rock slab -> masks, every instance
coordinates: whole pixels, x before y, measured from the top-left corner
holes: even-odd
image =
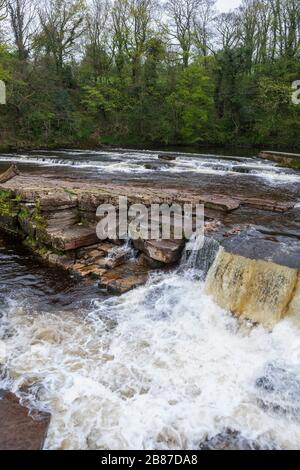
[[[22,405],[14,394],[6,391],[0,391],[0,450],[39,450],[43,449],[44,444],[50,422],[51,415],[48,413],[37,411],[30,413],[29,409]]]

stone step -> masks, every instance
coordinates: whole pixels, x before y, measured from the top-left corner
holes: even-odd
[[[61,251],[66,251],[75,250],[79,248],[84,247],[95,244],[99,240],[97,236],[96,231],[94,227],[87,227],[79,225],[74,225],[60,230],[49,228],[37,229],[37,240],[43,243],[48,246],[51,246],[54,250]]]

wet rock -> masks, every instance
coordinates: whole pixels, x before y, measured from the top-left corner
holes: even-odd
[[[36,225],[32,220],[28,219],[18,216],[18,222],[23,232],[31,238],[34,239],[36,235],[36,230],[37,226]]]
[[[191,249],[190,244],[186,245],[181,261],[181,269],[192,269],[197,270],[200,277],[204,280],[216,257],[218,253],[220,248],[220,244],[213,237],[209,236],[205,236],[202,246],[198,246],[196,250]]]
[[[165,263],[161,262],[162,261],[157,261],[144,254],[143,254],[139,257],[138,262],[139,264],[147,268],[156,269],[161,269],[165,267]]]
[[[219,230],[221,225],[221,222],[218,220],[209,220],[211,221],[206,221],[204,227],[205,234],[215,232]]]
[[[45,255],[45,260],[51,264],[55,266],[59,267],[65,270],[68,270],[72,268],[75,262],[75,253],[69,253],[65,255],[61,255],[54,253],[49,253]]]
[[[156,261],[161,262],[165,264],[174,264],[180,259],[182,251],[184,247],[184,241],[180,240],[144,240],[140,239],[138,240],[134,240],[134,247],[138,250],[142,252],[148,257]]]
[[[88,277],[96,278],[96,279],[100,278],[105,274],[107,270],[103,268],[100,268],[99,265],[95,264],[90,264],[88,265],[84,263],[80,262],[76,262],[72,267],[71,269],[73,273],[74,274],[80,277]]]
[[[109,270],[113,270],[118,267],[127,262],[128,254],[123,247],[119,247],[109,242],[102,242],[97,244],[76,250],[76,262],[72,267],[72,272],[82,277],[86,277],[89,276],[98,279]]]
[[[116,279],[108,283],[106,286],[108,292],[114,295],[121,295],[131,290],[146,284],[148,277],[147,273],[143,275],[138,273],[138,275],[134,274],[134,275],[123,278]],[[105,278],[105,274],[102,278],[102,287],[103,285],[103,281]]]
[[[268,364],[266,367],[263,375],[257,379],[256,384],[258,391],[257,401],[260,407],[266,411],[267,411],[282,415],[288,415],[290,418],[298,421],[300,418],[300,377],[294,373],[276,365],[272,364]]]
[[[221,243],[227,252],[237,254],[251,259],[258,260],[270,261],[274,263],[292,268],[300,268],[300,241],[296,239],[289,239],[285,241],[278,241],[278,238],[269,238],[254,228],[252,228],[239,232],[234,230],[227,232],[225,239]]]
[[[112,269],[126,262],[128,257],[128,253],[123,246],[117,246],[112,243],[108,242],[103,242],[98,244],[91,247],[84,248],[80,250],[77,250],[77,259],[82,263],[86,265],[94,264],[101,268]]]
[[[161,165],[158,163],[150,162],[152,163],[146,163],[144,164],[144,168],[148,170],[157,170],[161,168]]]
[[[41,412],[37,410],[31,411],[20,403],[17,397],[12,393],[4,391],[0,391],[0,450],[40,450],[43,448],[51,417],[50,413]]]
[[[129,262],[113,270],[107,271],[101,278],[99,285],[99,287],[106,289],[110,293],[115,295],[119,295],[127,292],[146,283],[148,279],[149,273],[152,271],[142,266],[137,262]]]
[[[169,154],[159,154],[158,156],[159,160],[168,161],[174,161],[176,160],[176,156]]]
[[[114,249],[115,245],[113,243],[107,242],[101,242],[88,246],[89,247],[84,247],[77,250],[76,251],[76,255],[78,259],[84,259],[88,260],[91,259],[95,259],[97,256],[102,257],[108,255],[109,252]]]
[[[226,450],[230,451],[237,450],[261,450],[260,446],[257,442],[249,440],[243,437],[242,434],[236,431],[227,430],[221,433],[210,439],[206,439],[203,443],[200,444],[200,450],[219,450],[223,451]]]

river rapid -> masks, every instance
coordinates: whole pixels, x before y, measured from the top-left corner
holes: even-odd
[[[241,437],[263,449],[300,449],[300,330],[290,318],[282,321],[271,331],[237,319],[219,307],[203,293],[202,264],[184,257],[180,267],[168,273],[156,272],[146,285],[119,297],[109,297],[92,284],[79,283],[59,271],[41,266],[13,240],[0,235],[0,388],[7,388],[18,394],[29,393],[32,405],[50,411],[52,418],[46,444],[46,449],[197,449],[204,441],[228,430],[237,431]],[[300,173],[278,169],[277,165],[250,160],[243,163],[249,168],[266,165],[265,174],[253,174],[259,191],[273,191],[275,186],[288,179],[290,185],[283,190],[292,196],[299,190]],[[219,160],[217,170],[213,163],[219,159],[209,160],[210,164],[205,174],[223,176],[220,164],[234,166],[242,162]],[[48,155],[43,162],[22,162],[38,172],[48,166]],[[77,173],[81,169],[60,161],[56,164]],[[158,171],[144,169],[140,177],[149,171],[154,171],[153,178],[159,178]],[[237,184],[242,185],[245,175],[243,171]],[[55,165],[49,163],[49,171],[57,172]],[[73,152],[69,157],[73,162],[79,152]],[[201,175],[206,165],[198,163]],[[2,161],[13,158],[3,155]],[[84,170],[81,174],[82,178],[88,177]],[[173,178],[170,171],[166,177]]]

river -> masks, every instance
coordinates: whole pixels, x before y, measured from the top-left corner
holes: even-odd
[[[17,393],[23,390],[30,394],[32,406],[37,405],[53,414],[46,444],[46,449],[197,449],[204,441],[228,430],[237,431],[241,437],[261,448],[300,449],[300,331],[290,319],[283,320],[271,331],[237,319],[219,307],[204,292],[200,266],[184,258],[180,268],[168,273],[157,273],[143,286],[119,297],[109,297],[92,284],[79,283],[58,270],[44,267],[13,240],[0,235],[0,388],[8,388]],[[222,186],[228,193],[233,180],[236,186],[245,191],[255,184],[257,193],[276,194],[277,198],[294,199],[299,197],[300,173],[282,169],[272,163],[250,158],[229,160],[220,158],[180,157],[174,162],[159,162],[146,153],[119,153],[62,151],[58,152],[36,152],[20,156],[1,155],[2,166],[15,160],[23,171],[81,178],[129,180],[139,179],[148,184],[177,184],[199,186],[207,188]]]

